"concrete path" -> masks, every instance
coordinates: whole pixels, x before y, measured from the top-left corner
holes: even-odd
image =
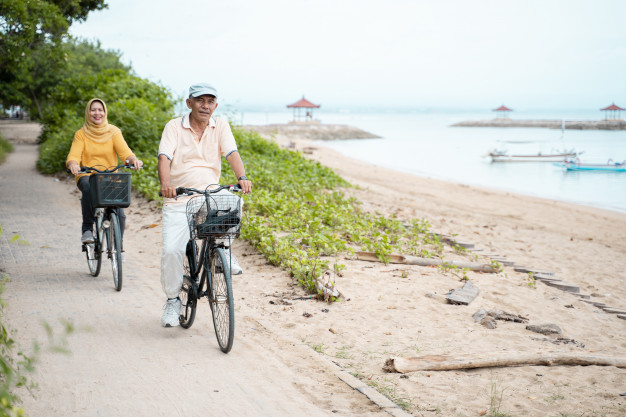
[[[25,391],[19,391],[28,416],[266,416],[389,415],[357,391],[339,379],[335,368],[305,346],[280,341],[281,335],[271,334],[252,318],[241,314],[237,315],[235,347],[228,355],[222,353],[216,344],[208,307],[201,305],[195,325],[189,330],[160,328],[159,321],[163,300],[158,277],[131,259],[124,264],[124,286],[121,292],[114,291],[109,262],[104,260],[101,274],[98,278],[90,277],[80,243],[80,205],[77,197],[68,193],[68,184],[39,174],[34,167],[38,151],[36,145],[18,144],[5,163],[0,166],[0,273],[9,277],[2,297],[7,303],[3,319],[10,328],[17,330],[16,339],[26,352],[32,352],[33,341],[48,345],[43,321],[53,328],[55,336],[63,335],[63,322],[73,323],[77,330],[67,338],[69,354],[55,353],[43,350],[33,378],[38,384],[32,395]]]

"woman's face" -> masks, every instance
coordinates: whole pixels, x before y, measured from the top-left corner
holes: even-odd
[[[94,101],[90,106],[89,116],[92,123],[97,125],[101,124],[104,120],[105,116],[105,112],[104,107],[102,103],[98,101]]]

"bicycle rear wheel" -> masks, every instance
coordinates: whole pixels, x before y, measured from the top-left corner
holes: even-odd
[[[184,261],[183,283],[179,292],[179,297],[182,303],[182,307],[179,319],[181,327],[187,329],[191,327],[195,319],[196,313],[198,294],[198,287],[193,278],[195,271],[197,247],[194,241],[190,240],[187,245],[186,254]]]
[[[94,243],[84,245],[89,269],[92,276],[96,277],[100,274],[102,259],[102,249],[103,243],[102,238],[103,236],[101,231],[103,218],[101,213],[96,212],[96,232],[94,236]]]
[[[120,291],[122,288],[122,240],[119,220],[115,212],[110,214],[110,225],[107,232],[108,244],[108,251],[111,262],[114,284],[116,291]]]
[[[223,248],[218,248],[212,251],[210,262],[210,274],[208,286],[208,296],[213,318],[213,321],[217,339],[220,348],[224,353],[228,353],[232,348],[234,337],[234,304],[229,260],[226,256]]]

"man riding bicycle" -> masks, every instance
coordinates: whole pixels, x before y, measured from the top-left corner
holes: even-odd
[[[211,117],[218,106],[216,89],[205,83],[191,85],[186,103],[191,112],[183,116],[169,121],[164,128],[158,151],[158,172],[161,185],[161,193],[164,197],[163,215],[163,246],[161,264],[161,284],[167,298],[161,323],[164,328],[178,326],[181,307],[181,302],[178,296],[183,280],[183,262],[186,246],[190,236],[186,213],[186,203],[189,197],[180,197],[176,199],[176,187],[203,189],[212,184],[219,184],[221,173],[221,157],[224,156],[229,163],[244,193],[250,193],[252,185],[245,175],[244,164],[238,152],[235,140],[227,120]],[[242,270],[234,256],[227,251],[227,256],[231,258],[231,270],[234,275],[241,274]]]

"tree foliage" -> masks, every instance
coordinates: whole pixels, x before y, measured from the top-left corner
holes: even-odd
[[[0,83],[4,86],[0,91],[0,102],[4,107],[17,104],[27,107],[32,115],[36,117],[40,116],[41,105],[40,101],[46,90],[47,83],[41,83],[46,74],[62,68],[65,64],[65,55],[63,49],[63,43],[67,38],[68,29],[73,22],[85,20],[89,12],[107,7],[105,0],[0,0],[0,72]]]

